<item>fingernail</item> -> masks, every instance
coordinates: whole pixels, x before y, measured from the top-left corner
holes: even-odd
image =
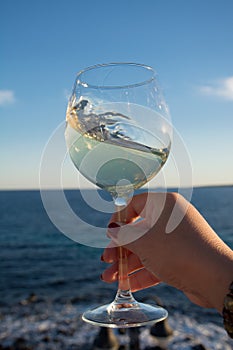
[[[115,228],[120,227],[120,225],[114,222],[112,222],[108,225],[108,228],[112,229],[110,228]]]

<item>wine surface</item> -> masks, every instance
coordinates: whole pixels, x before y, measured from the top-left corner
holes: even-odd
[[[88,111],[88,100],[83,100],[74,107],[67,109],[67,123],[65,135],[70,156],[77,169],[89,180],[93,183],[109,192],[114,196],[120,196],[142,186],[156,175],[166,161],[169,153],[169,146],[162,148],[151,147],[152,144],[160,144],[153,134],[140,127],[130,118],[123,114],[110,111],[98,114]]]

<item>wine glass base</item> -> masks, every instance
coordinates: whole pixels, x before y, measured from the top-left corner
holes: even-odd
[[[153,324],[161,321],[167,318],[168,312],[163,308],[159,306],[153,306],[146,304],[137,302],[136,304],[131,307],[122,305],[122,307],[117,308],[113,307],[114,303],[104,305],[87,311],[82,315],[82,319],[86,322],[95,325],[103,327],[116,328],[124,328],[144,326],[149,324]]]

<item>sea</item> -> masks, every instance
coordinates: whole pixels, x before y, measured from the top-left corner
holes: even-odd
[[[136,299],[146,302],[158,302],[168,309],[169,316],[165,323],[172,329],[171,336],[162,338],[151,334],[151,326],[138,328],[137,332],[118,330],[111,330],[105,338],[114,337],[115,341],[115,348],[108,345],[97,346],[96,339],[100,336],[101,328],[83,322],[81,316],[84,310],[91,307],[112,301],[116,292],[117,284],[105,284],[99,277],[106,266],[100,259],[102,249],[75,242],[59,231],[47,214],[42,201],[40,191],[34,190],[26,191],[0,191],[0,349],[26,349],[86,350],[107,349],[149,349],[188,350],[192,349],[221,350],[228,350],[233,349],[233,341],[230,340],[222,326],[222,318],[215,310],[202,308],[193,304],[179,291],[167,285],[163,284],[135,293]],[[200,187],[194,188],[191,201],[223,240],[233,249],[233,186],[220,186],[218,187]],[[95,212],[88,212],[89,208],[82,203],[80,190],[65,190],[65,195],[69,202],[75,202],[76,208],[86,213],[86,219],[102,221],[104,226],[107,220]],[[132,341],[132,335],[138,339]]]

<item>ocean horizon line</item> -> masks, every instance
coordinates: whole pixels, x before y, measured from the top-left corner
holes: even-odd
[[[55,187],[51,187],[41,188],[33,187],[31,188],[0,188],[0,192],[30,192],[52,191],[74,191],[78,190],[91,191],[95,190],[104,191],[103,189],[97,187],[95,188],[85,187],[81,188],[75,187],[67,187],[61,188]],[[168,190],[166,191],[172,190],[183,189],[187,189],[194,188],[192,189],[205,188],[213,188],[228,187],[232,187],[233,183],[228,183],[230,184],[204,184],[189,186],[179,186],[181,187],[176,186],[172,186],[164,187],[160,186],[148,189],[150,190],[148,191]],[[141,189],[135,191],[140,191],[147,190],[145,187],[145,189],[141,188]]]

